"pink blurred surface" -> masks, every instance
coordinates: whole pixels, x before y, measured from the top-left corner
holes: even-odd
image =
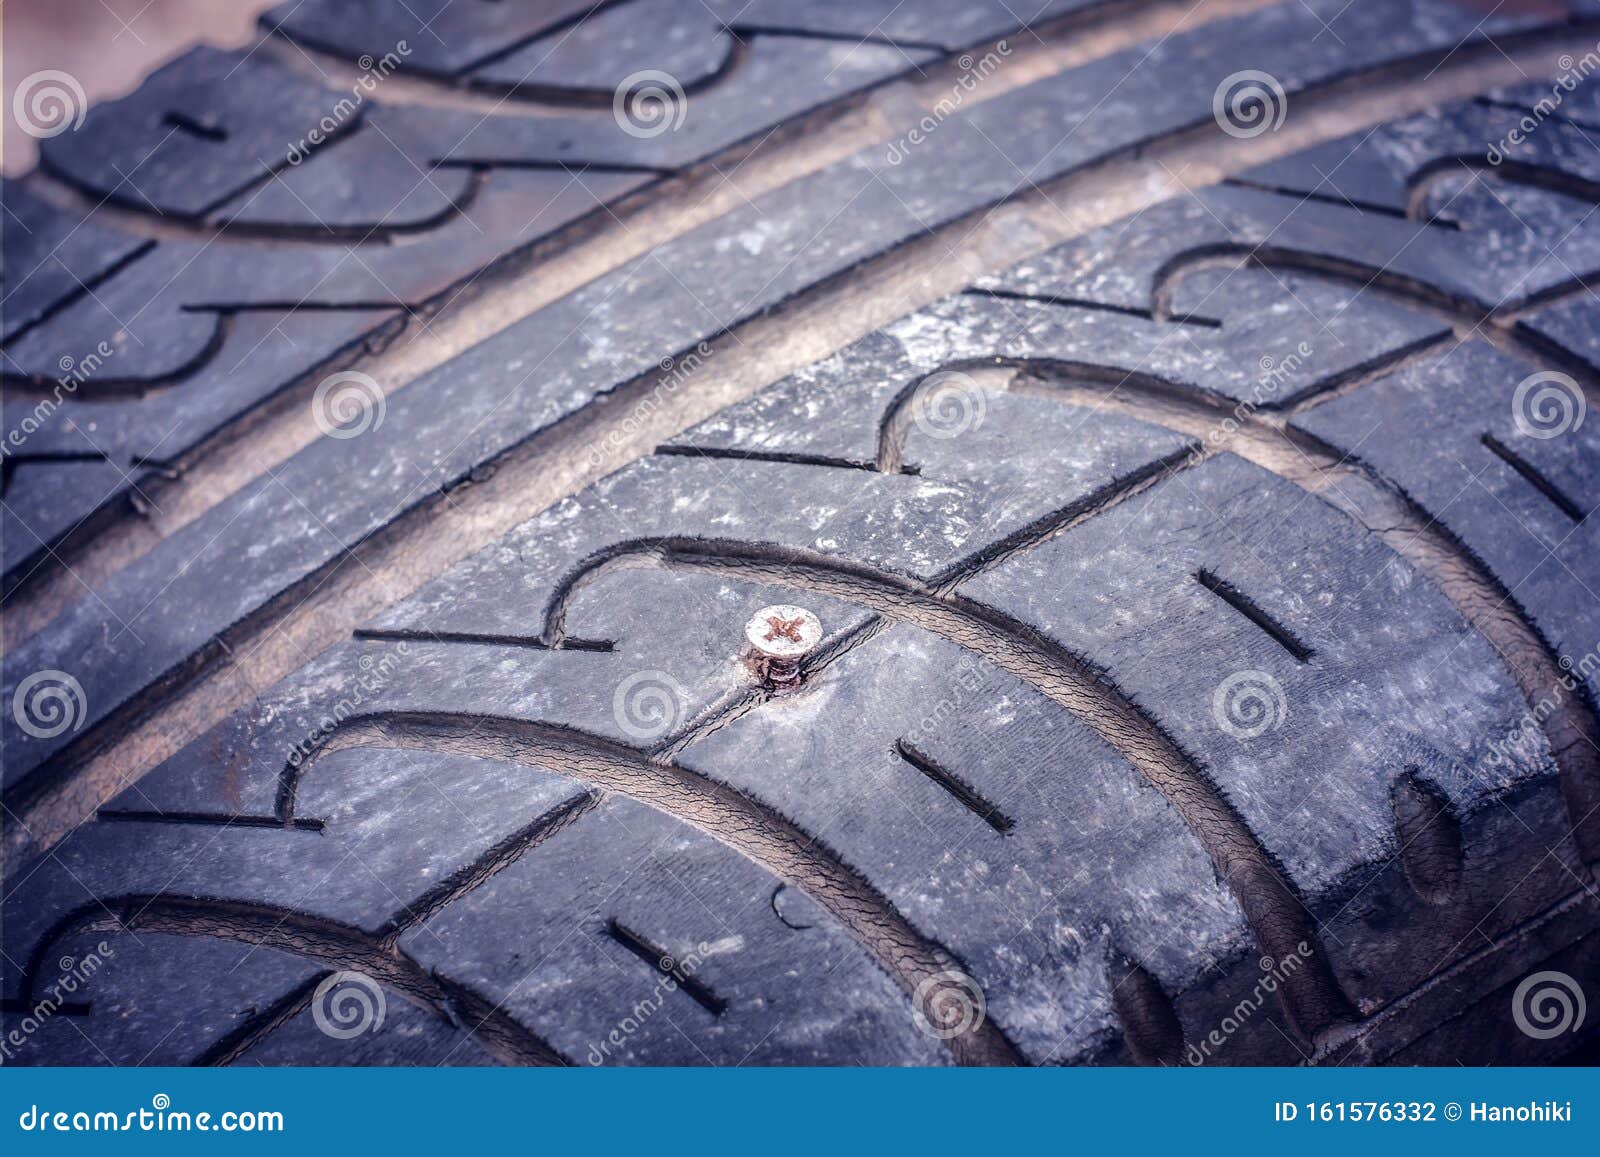
[[[28,77],[43,70],[63,70],[77,80],[92,105],[134,90],[143,77],[199,42],[233,46],[245,45],[255,36],[255,18],[275,0],[5,0],[0,5],[0,79],[4,99],[3,167],[8,176],[24,172],[36,162],[38,141],[19,129],[13,105],[17,89]]]

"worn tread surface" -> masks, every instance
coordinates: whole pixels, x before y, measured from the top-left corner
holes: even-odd
[[[1600,97],[1551,81],[1600,35],[1589,10],[1491,15],[1451,0],[1050,3],[1024,24],[1004,2],[455,5],[311,0],[270,13],[251,51],[195,50],[44,145],[41,171],[5,186],[5,543],[3,1021],[26,1039],[5,1058],[31,1064],[969,1064],[1553,1061],[1583,1042],[1519,1034],[1507,991],[1542,964],[1600,980],[1600,539],[1600,426],[1580,420],[1600,392]],[[805,605],[825,627],[796,687],[765,687],[741,656],[744,621],[765,604]],[[1293,149],[1213,119],[1220,80],[1263,69],[1312,128]],[[679,127],[630,134],[611,113],[619,83],[656,69],[682,88]],[[322,381],[386,371],[355,432],[309,424]],[[1449,84],[1458,96],[1393,117],[1364,109],[1359,90]],[[396,71],[311,139],[355,73],[405,44]],[[1055,200],[1109,173],[1101,217]],[[355,986],[382,1023],[332,1031]],[[856,312],[878,321],[806,344],[823,315]],[[40,673],[71,677],[77,698],[41,699]]]

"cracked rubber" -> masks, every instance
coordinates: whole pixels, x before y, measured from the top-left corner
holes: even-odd
[[[1510,992],[1536,970],[1600,983],[1600,420],[1574,421],[1600,398],[1599,99],[1583,85],[1526,132],[1562,56],[1600,37],[1591,6],[1491,15],[1454,0],[1049,3],[1024,26],[1006,3],[444,4],[307,0],[270,13],[250,51],[194,50],[44,146],[41,172],[6,182],[4,552],[6,853],[0,975],[8,1064],[739,1065],[1550,1063],[1593,1047],[1593,1030],[1540,1038],[1519,1030]],[[769,686],[744,654],[744,625],[759,607],[809,608],[824,626],[795,686]],[[1217,82],[1244,69],[1268,71],[1284,91],[1293,148],[1213,120]],[[378,375],[382,418],[351,438],[308,427],[316,386],[338,370]],[[645,69],[671,73],[686,96],[679,130],[630,134],[611,114],[616,86]],[[294,156],[351,75],[405,43],[396,77]],[[44,727],[21,706],[40,671],[73,679],[69,726]],[[380,1023],[330,1032],[328,993],[352,976],[371,987]],[[1566,392],[1562,430],[1530,429],[1518,385],[1539,374]],[[1410,103],[1404,116],[1363,105],[1364,88]],[[95,362],[58,406],[59,377]]]

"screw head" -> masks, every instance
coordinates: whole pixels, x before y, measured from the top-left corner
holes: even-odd
[[[792,605],[774,605],[760,609],[748,622],[745,629],[746,640],[757,655],[790,668],[817,647],[822,637],[822,626],[816,615],[804,608]]]

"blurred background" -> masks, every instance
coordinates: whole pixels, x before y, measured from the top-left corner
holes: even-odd
[[[47,68],[67,72],[80,83],[91,105],[122,95],[137,87],[142,78],[198,42],[235,46],[247,43],[254,34],[256,17],[276,0],[0,0],[0,84],[4,97],[3,148],[0,165],[11,176],[33,167],[39,141],[19,130],[13,104],[17,89],[28,76]]]

